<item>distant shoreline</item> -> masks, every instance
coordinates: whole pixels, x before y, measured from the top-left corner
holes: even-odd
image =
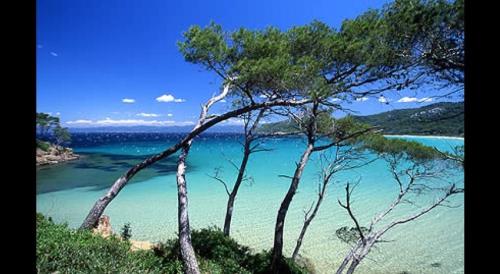
[[[384,134],[384,136],[388,137],[392,137],[411,138],[420,138],[439,139],[451,139],[460,140],[464,140],[464,137],[450,136],[442,136],[424,135],[398,135]]]

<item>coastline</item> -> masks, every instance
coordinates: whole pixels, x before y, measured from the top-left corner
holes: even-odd
[[[451,139],[460,140],[464,140],[464,137],[450,136],[443,136],[425,135],[398,135],[384,134],[385,137],[390,137],[409,138],[420,138],[439,139]]]
[[[42,166],[58,164],[63,163],[69,161],[80,159],[80,155],[73,153],[73,149],[49,143],[45,151],[39,147],[36,148],[36,166]]]

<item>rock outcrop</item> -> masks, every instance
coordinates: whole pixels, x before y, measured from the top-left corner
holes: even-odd
[[[112,228],[109,220],[109,216],[105,215],[102,215],[99,220],[97,228],[96,228],[92,231],[96,234],[98,234],[105,238],[109,237],[112,233]]]
[[[79,159],[80,156],[74,153],[72,149],[52,144],[51,143],[45,151],[38,147],[36,151],[36,165],[44,165],[55,164],[67,161]]]
[[[106,238],[114,234],[111,227],[110,220],[109,216],[105,215],[102,215],[99,220],[97,228],[93,228],[93,233],[101,236],[105,238]],[[149,250],[154,248],[156,245],[148,241],[144,241],[132,240],[130,239],[129,241],[131,245],[130,248],[131,251],[145,250]]]

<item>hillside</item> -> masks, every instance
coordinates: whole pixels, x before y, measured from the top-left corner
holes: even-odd
[[[380,126],[383,130],[384,134],[419,135],[459,136],[463,136],[464,130],[464,106],[463,102],[444,102],[432,104],[418,108],[408,109],[400,109],[367,116],[352,116],[357,120],[375,126]],[[264,124],[257,130],[261,133],[280,132],[287,132],[294,131],[294,124],[287,120],[274,123]]]
[[[376,126],[380,126],[385,134],[431,135],[452,136],[463,136],[464,132],[464,106],[463,102],[452,103],[448,102],[437,103],[418,108],[408,109],[400,109],[367,116],[354,116],[359,121]]]

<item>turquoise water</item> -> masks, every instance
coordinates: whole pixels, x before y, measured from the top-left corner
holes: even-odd
[[[92,205],[127,168],[149,155],[160,151],[175,142],[176,138],[156,138],[152,141],[133,140],[80,145],[76,144],[75,151],[83,156],[80,160],[55,166],[37,168],[37,211],[51,216],[56,222],[66,222],[72,227],[78,227]],[[463,273],[464,242],[463,195],[456,195],[451,202],[458,207],[440,207],[409,225],[402,225],[387,233],[384,239],[391,242],[380,243],[360,265],[357,273],[399,273],[405,271],[412,273]],[[254,181],[242,187],[236,201],[232,226],[232,236],[241,243],[258,250],[271,248],[277,210],[291,181],[278,175],[292,175],[297,161],[306,143],[300,137],[266,139],[263,146],[273,151],[252,154],[247,171]],[[317,216],[310,226],[303,243],[301,254],[311,259],[319,273],[333,273],[350,248],[335,236],[335,231],[342,226],[353,226],[344,209],[338,207],[337,198],[344,198],[344,181],[362,178],[353,196],[353,208],[361,225],[367,225],[375,214],[385,209],[397,194],[397,187],[387,170],[384,162],[377,161],[362,168],[345,172],[336,177],[337,183],[331,185]],[[176,167],[176,157],[172,157],[140,172],[122,191],[106,210],[114,230],[118,232],[125,222],[131,222],[133,240],[161,241],[174,237],[177,230],[177,199],[175,173]],[[188,184],[190,221],[193,228],[200,228],[214,225],[223,226],[227,195],[222,185],[210,177],[218,167],[222,170],[222,175],[229,183],[235,179],[236,171],[227,160],[231,160],[238,164],[242,153],[239,135],[205,135],[196,139],[189,155],[187,179]],[[285,254],[291,255],[302,224],[304,212],[316,198],[319,161],[316,154],[309,163],[288,214],[285,226]],[[445,150],[464,143],[459,139],[413,138],[413,139]],[[406,205],[391,214],[396,217],[416,211],[414,206]],[[454,180],[462,180],[463,174],[456,170]],[[432,263],[439,263],[440,267],[432,267]],[[433,197],[420,197],[424,200]]]

